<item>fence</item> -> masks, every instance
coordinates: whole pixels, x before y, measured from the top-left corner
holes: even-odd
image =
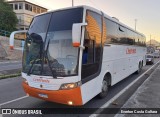
[[[11,32],[5,30],[1,30],[0,28],[0,36],[2,36],[9,37],[11,33]]]
[[[19,33],[21,34],[16,34],[14,38],[17,39],[21,40],[25,40],[26,38],[26,33]],[[10,37],[10,34],[13,33],[8,31],[2,30],[0,29],[0,36],[9,37]]]

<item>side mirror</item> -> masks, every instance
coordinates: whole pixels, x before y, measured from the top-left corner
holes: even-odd
[[[86,26],[88,24],[86,23],[74,23],[72,27],[72,41],[73,47],[79,47],[80,45],[81,37],[81,33],[82,29],[81,31],[82,26]]]
[[[43,40],[41,36],[35,33],[32,33],[30,36],[33,42],[38,44],[42,44],[43,42]]]
[[[24,30],[20,31],[15,31],[11,33],[10,38],[10,49],[14,49],[14,38],[15,34],[22,33],[26,33],[27,31],[28,30]]]

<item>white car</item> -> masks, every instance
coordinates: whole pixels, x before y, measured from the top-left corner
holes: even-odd
[[[153,54],[154,58],[159,58],[160,57],[160,53],[158,52],[154,52]]]

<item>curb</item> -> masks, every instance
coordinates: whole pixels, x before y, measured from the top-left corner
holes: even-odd
[[[3,75],[0,76],[0,80],[5,79],[12,78],[16,77],[21,76],[21,73],[19,73],[15,74]]]
[[[135,83],[144,76],[144,75],[157,66],[158,67],[160,63],[160,60],[155,64],[142,74],[136,79],[127,86],[112,98],[100,107],[99,106],[99,110],[98,108],[94,113],[89,116],[90,117],[98,117],[104,109],[105,108],[107,108],[111,103],[112,105],[112,101],[113,102],[118,98],[126,91],[132,86],[135,84],[133,83]]]
[[[145,89],[142,88],[144,88],[146,84],[147,87],[147,82],[150,82],[151,80],[151,78],[153,78],[157,70],[158,68],[159,70],[160,65],[159,63],[155,70],[151,73],[149,77],[142,83],[140,87],[138,87],[138,88],[133,94],[125,103],[121,108],[147,108],[145,107],[127,107],[131,101],[131,104],[133,102],[132,99],[133,101],[135,96],[141,96],[139,95],[135,95],[138,94]],[[124,113],[124,114],[117,113],[114,117],[124,117],[128,116],[128,113]],[[132,114],[136,115],[139,113],[134,113]],[[144,115],[145,117],[147,113],[145,113]],[[154,117],[154,113],[152,113],[153,115]],[[152,108],[154,107],[149,107]],[[149,117],[149,114],[148,115]]]
[[[0,71],[0,80],[3,79],[11,78],[19,76],[21,76],[21,69],[11,69],[13,70],[8,70]]]
[[[0,60],[0,64],[4,64],[11,63],[18,63],[22,61],[3,61],[5,62],[1,61]]]

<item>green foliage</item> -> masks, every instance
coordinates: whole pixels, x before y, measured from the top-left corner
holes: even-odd
[[[8,71],[7,70],[5,74],[2,73],[2,75],[0,75],[0,80],[3,79],[9,78],[13,78],[16,77],[21,76],[21,70],[17,70],[19,71],[15,71],[14,73],[11,73]]]
[[[18,20],[15,14],[10,6],[7,2],[4,1],[6,0],[0,0],[0,28],[1,30],[5,30],[11,32],[15,30],[16,30],[16,25],[18,22]]]

